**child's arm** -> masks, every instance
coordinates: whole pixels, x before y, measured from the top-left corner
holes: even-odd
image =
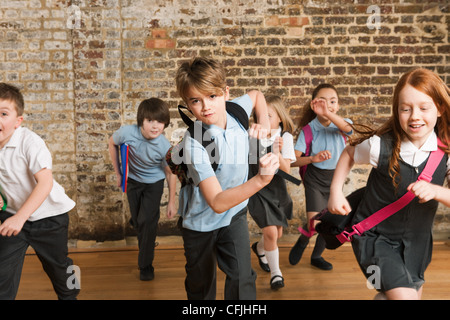
[[[343,151],[340,157],[335,170],[330,188],[330,195],[328,203],[328,210],[332,213],[337,214],[346,215],[352,210],[343,192],[343,186],[346,178],[354,164],[354,158],[355,146],[347,146]]]
[[[302,156],[303,153],[301,151],[295,150],[296,159],[297,159],[293,164],[292,162],[291,167],[301,167],[308,164],[322,162],[326,160],[331,159],[331,153],[327,150],[325,150],[321,151],[313,156],[303,157]]]
[[[208,205],[217,213],[222,213],[228,210],[249,198],[269,183],[272,179],[274,174],[279,167],[278,156],[272,153],[269,153],[259,159],[260,166],[259,173],[243,184],[226,190],[223,190],[216,176],[212,176],[200,182],[199,187]]]
[[[167,182],[168,182],[169,196],[168,204],[167,209],[167,216],[169,219],[173,218],[176,214],[175,202],[176,196],[175,197],[176,189],[176,184],[177,176],[173,174],[169,166],[166,166],[164,170]]]
[[[279,162],[280,170],[284,170],[282,171],[289,173],[290,171],[291,159],[287,158],[284,158],[282,154],[283,143],[283,139],[280,135],[278,138],[277,136],[273,145],[273,152],[278,155],[279,159]]]
[[[260,91],[256,90],[252,90],[247,93],[251,99],[253,103],[253,106],[256,117],[258,120],[258,124],[261,125],[261,128],[267,131],[264,133],[267,135],[268,132],[270,132],[270,123],[268,115],[267,106],[267,104],[264,96]]]
[[[108,148],[111,159],[114,169],[116,176],[117,187],[121,187],[122,181],[122,176],[120,168],[119,154],[118,147],[115,143],[112,136],[111,136],[109,140]]]
[[[28,198],[19,210],[11,217],[5,220],[3,224],[0,225],[0,234],[3,236],[16,236],[21,230],[24,224],[33,213],[38,209],[48,196],[52,190],[53,184],[53,178],[51,169],[44,168],[35,174],[34,177],[37,183],[33,190]]]
[[[313,110],[317,115],[321,115],[329,119],[338,129],[344,133],[348,133],[352,132],[352,128],[350,124],[347,122],[341,117],[335,113],[329,111],[326,105],[326,102],[322,99],[314,99],[311,103]]]
[[[433,199],[439,202],[448,207],[450,207],[450,189],[445,187],[426,182],[427,181],[420,181],[412,183],[408,186],[408,190],[414,193],[417,198],[418,196],[420,204]]]

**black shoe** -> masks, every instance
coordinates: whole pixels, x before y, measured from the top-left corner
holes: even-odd
[[[306,247],[307,247],[309,240],[308,241],[304,241],[304,236],[300,236],[295,244],[291,249],[289,255],[289,261],[291,265],[296,265],[300,260]]]
[[[153,266],[151,266],[144,268],[140,269],[140,280],[143,281],[150,281],[154,279],[154,270]]]
[[[257,250],[257,246],[258,242],[255,242],[252,246],[252,250],[256,255],[258,259],[259,263],[259,264],[263,271],[270,272],[270,268],[268,264],[263,262],[263,261],[260,259],[266,255],[259,255]]]
[[[277,290],[284,287],[284,278],[280,275],[276,275],[271,278],[270,285],[272,290]],[[271,281],[275,279],[276,278],[278,278],[279,279],[275,281]]]
[[[320,258],[311,259],[311,265],[312,265],[322,270],[332,270],[333,268],[332,264],[326,261],[324,258],[320,257]]]

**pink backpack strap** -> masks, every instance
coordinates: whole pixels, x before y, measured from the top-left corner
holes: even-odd
[[[306,147],[304,155],[307,156],[309,156],[311,152],[311,147],[313,138],[312,131],[312,130],[309,124],[308,124],[302,128],[303,133],[304,131],[305,141]]]
[[[302,128],[305,138],[305,142],[306,146],[305,153],[301,156],[309,156],[311,152],[311,148],[312,144],[313,136],[311,128],[309,124],[308,124]],[[299,167],[299,173],[302,179],[303,179],[304,176],[307,168],[307,164],[303,166]]]
[[[336,236],[341,243],[347,242],[352,240],[353,235],[362,235],[365,231],[369,230],[406,206],[411,201],[416,197],[411,191],[407,191],[403,196],[396,201],[379,210],[359,223],[352,226],[352,230],[348,231],[347,230]],[[430,183],[434,173],[441,161],[445,153],[439,148],[431,153],[425,167],[416,181],[424,180]],[[438,138],[438,145],[442,145],[442,144]]]

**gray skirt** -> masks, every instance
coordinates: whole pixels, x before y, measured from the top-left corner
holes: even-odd
[[[330,170],[320,169],[310,164],[307,168],[304,178],[305,195],[306,205],[306,212],[319,212],[326,208],[327,208],[329,196],[330,196],[330,187],[333,176],[335,170]]]

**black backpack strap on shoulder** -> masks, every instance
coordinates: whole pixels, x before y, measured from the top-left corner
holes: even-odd
[[[180,105],[178,105],[178,111],[184,123],[189,127],[194,123],[190,118],[190,117],[183,112],[182,109],[185,109],[189,111],[190,112],[187,107]]]
[[[247,112],[239,105],[235,103],[230,101],[226,101],[226,111],[231,115],[247,130],[249,129],[249,118]]]

